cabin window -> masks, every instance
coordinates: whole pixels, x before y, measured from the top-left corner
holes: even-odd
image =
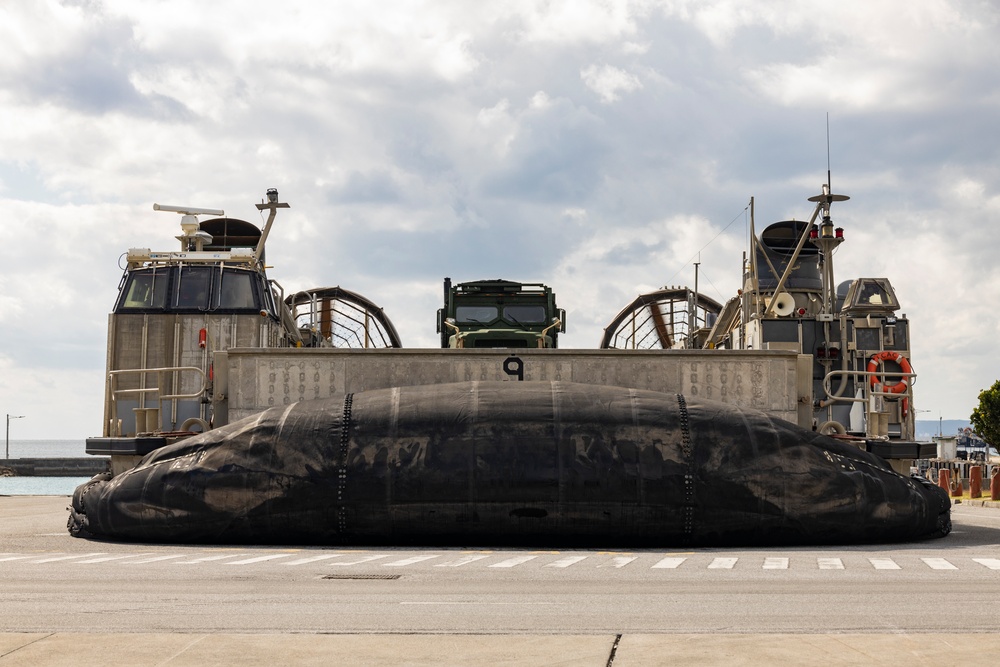
[[[498,316],[498,309],[494,306],[456,306],[456,321],[461,324],[470,323],[477,323],[481,324],[490,323],[496,320]]]
[[[515,324],[543,324],[546,320],[546,312],[544,306],[540,305],[512,305],[504,307],[504,319]]]
[[[842,310],[847,313],[861,313],[876,312],[883,313],[892,312],[899,309],[899,305],[888,279],[882,278],[859,278],[852,282],[845,295]]]
[[[256,272],[231,267],[207,266],[182,266],[176,267],[148,268],[130,272],[126,274],[115,311],[205,312],[221,314],[230,313],[267,311],[273,314],[275,310],[266,280]]]
[[[858,303],[862,305],[866,304],[877,305],[885,305],[889,304],[889,300],[883,288],[879,284],[874,281],[864,281]]]
[[[249,272],[235,271],[224,271],[222,275],[218,309],[258,309],[255,302],[252,280],[252,276]]]
[[[208,310],[211,281],[211,269],[207,267],[181,267],[177,277],[173,305],[177,309],[185,309]]]
[[[121,308],[126,309],[157,309],[161,310],[165,308],[169,274],[165,271],[157,272],[155,269],[147,272],[131,274],[122,303]]]

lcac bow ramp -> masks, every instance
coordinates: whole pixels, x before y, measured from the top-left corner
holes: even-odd
[[[133,470],[110,479],[98,477],[76,489],[68,527],[73,535],[118,539],[187,542],[351,544],[501,544],[673,546],[805,544],[903,541],[944,536],[950,531],[950,501],[942,490],[919,479],[900,476],[875,457],[837,441],[758,412],[672,394],[558,382],[469,382],[365,391],[330,400],[303,402],[273,409],[151,453]]]

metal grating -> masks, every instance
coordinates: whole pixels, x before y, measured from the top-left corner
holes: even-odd
[[[348,574],[340,575],[332,574],[322,576],[322,579],[331,580],[394,580],[398,579],[402,576],[398,574]]]

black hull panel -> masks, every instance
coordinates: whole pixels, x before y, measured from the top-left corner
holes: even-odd
[[[950,501],[942,489],[898,475],[873,455],[761,413],[672,394],[558,382],[471,382],[367,391],[335,399],[284,406],[157,450],[133,469],[112,479],[98,478],[76,489],[69,524],[71,534],[90,537],[164,542],[439,545],[660,546],[815,544],[903,541],[942,536],[950,530]]]

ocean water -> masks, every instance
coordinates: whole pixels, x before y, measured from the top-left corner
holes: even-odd
[[[0,442],[0,467],[9,447],[9,458],[55,458],[88,456],[85,451],[85,443],[84,439],[70,440],[25,440],[5,439]],[[0,477],[0,495],[71,495],[75,488],[89,479],[89,477]]]
[[[0,447],[4,448],[0,453],[2,457],[6,458],[6,451],[9,446],[9,458],[47,458],[80,457],[86,456],[84,439],[62,440],[20,440],[10,439],[8,444],[7,440],[0,441]]]
[[[70,496],[77,487],[90,479],[89,477],[0,477],[0,496],[29,495],[59,495]]]

